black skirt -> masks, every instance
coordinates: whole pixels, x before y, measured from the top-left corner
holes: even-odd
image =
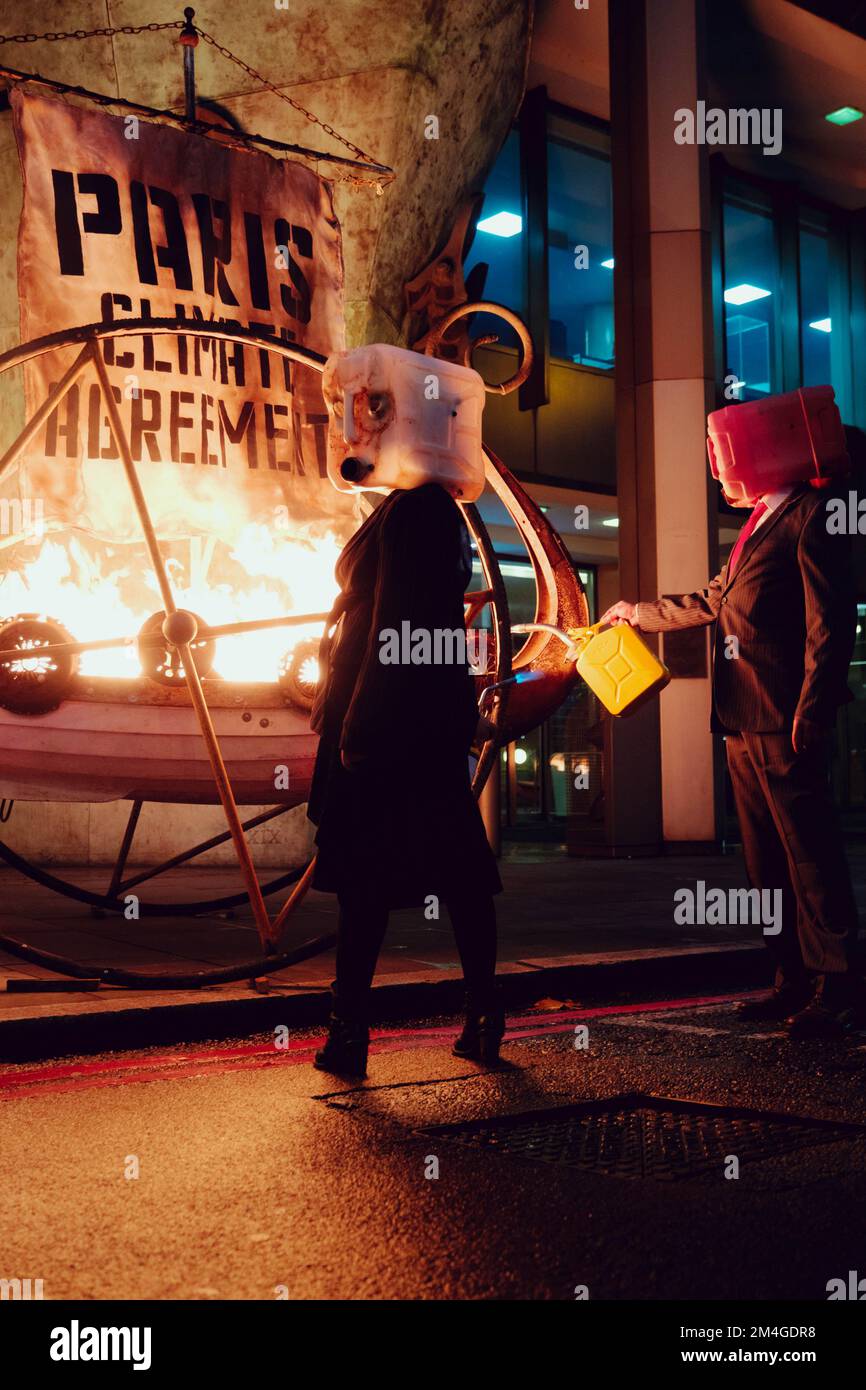
[[[489,846],[479,809],[472,792],[467,756],[459,756],[448,764],[437,758],[435,767],[406,749],[404,757],[384,767],[347,771],[329,750],[320,748],[320,757],[329,763],[317,840],[318,854],[312,885],[322,891],[376,898],[391,908],[419,906],[432,894],[446,902],[456,896],[499,893],[502,887],[496,861]]]

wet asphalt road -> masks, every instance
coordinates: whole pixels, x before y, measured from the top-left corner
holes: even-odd
[[[486,1299],[572,1300],[584,1286],[590,1299],[827,1299],[827,1281],[866,1269],[866,1033],[819,1045],[792,1044],[780,1033],[735,1019],[730,1001],[529,1014],[513,1020],[504,1069],[490,1074],[449,1055],[455,1020],[420,1021],[383,1034],[372,1053],[367,1082],[353,1085],[318,1073],[310,1064],[313,1034],[292,1033],[282,1049],[274,1036],[6,1068],[0,1078],[0,1278],[42,1278],[46,1299]],[[686,1178],[646,1175],[646,1152],[624,1176],[505,1152],[500,1130],[493,1149],[458,1142],[430,1128],[550,1109],[631,1091],[865,1126],[862,1130],[798,1132],[786,1151],[755,1158],[751,1120],[714,1142],[696,1141]],[[575,1027],[586,1027],[586,1047],[575,1047]],[[732,1156],[739,1159],[739,1177],[725,1177]]]

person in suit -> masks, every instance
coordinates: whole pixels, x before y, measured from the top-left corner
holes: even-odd
[[[505,1028],[495,985],[497,942],[494,897],[502,885],[470,782],[469,752],[477,733],[482,732],[467,644],[456,660],[384,661],[383,638],[387,633],[465,633],[464,593],[472,572],[468,531],[454,496],[483,489],[483,465],[478,457],[479,477],[466,478],[459,458],[438,482],[427,454],[415,468],[401,455],[398,476],[417,485],[395,486],[381,441],[395,410],[388,390],[359,387],[352,373],[368,371],[373,348],[340,355],[326,376],[326,399],[332,412],[331,467],[343,478],[356,476],[387,495],[343,548],[335,569],[340,593],[328,620],[320,654],[321,678],[310,723],[319,740],[307,815],[317,827],[313,887],[338,895],[339,915],[336,972],[328,1037],[314,1065],[345,1076],[366,1074],[369,992],[391,909],[447,905],[466,984],[466,1020],[454,1049],[458,1056],[494,1065]],[[347,425],[341,412],[344,400],[354,413]],[[422,368],[429,373],[431,358],[421,358]],[[344,394],[341,372],[352,386]]]
[[[749,479],[727,459],[714,468],[731,502],[753,507],[724,568],[705,588],[689,594],[635,603],[620,601],[606,611],[603,622],[627,622],[646,634],[713,624],[712,729],[724,735],[747,872],[752,888],[782,891],[782,924],[780,933],[763,937],[775,961],[775,985],[769,997],[741,1006],[744,1017],[785,1021],[792,1037],[832,1036],[863,1014],[863,988],[849,964],[858,925],[851,880],[828,780],[829,744],[839,705],[851,699],[846,682],[855,636],[856,610],[849,538],[828,528],[827,475],[816,488],[814,440],[810,438],[797,466],[780,466],[777,453]],[[746,430],[751,403],[730,409],[747,412],[738,425]],[[778,399],[780,423],[787,425],[784,397]],[[837,446],[835,473],[848,462]],[[765,413],[775,402],[758,402]]]

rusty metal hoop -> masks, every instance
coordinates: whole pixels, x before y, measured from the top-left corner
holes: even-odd
[[[504,382],[499,384],[483,382],[487,393],[505,395],[511,393],[526,381],[531,372],[534,361],[534,350],[531,336],[522,319],[510,309],[493,301],[470,301],[454,307],[429,331],[425,343],[425,354],[435,355],[447,330],[462,318],[480,312],[485,312],[503,319],[517,332],[521,345],[521,359],[516,372]],[[480,338],[469,344],[465,354],[464,365],[471,366],[471,358],[474,348],[496,340],[495,336]]]

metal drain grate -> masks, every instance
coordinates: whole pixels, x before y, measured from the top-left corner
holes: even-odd
[[[741,1163],[752,1163],[808,1147],[865,1135],[864,1127],[824,1121],[707,1105],[636,1093],[563,1107],[423,1129],[424,1134],[510,1157],[631,1178],[651,1178],[667,1182],[718,1176],[728,1155],[736,1155]]]

